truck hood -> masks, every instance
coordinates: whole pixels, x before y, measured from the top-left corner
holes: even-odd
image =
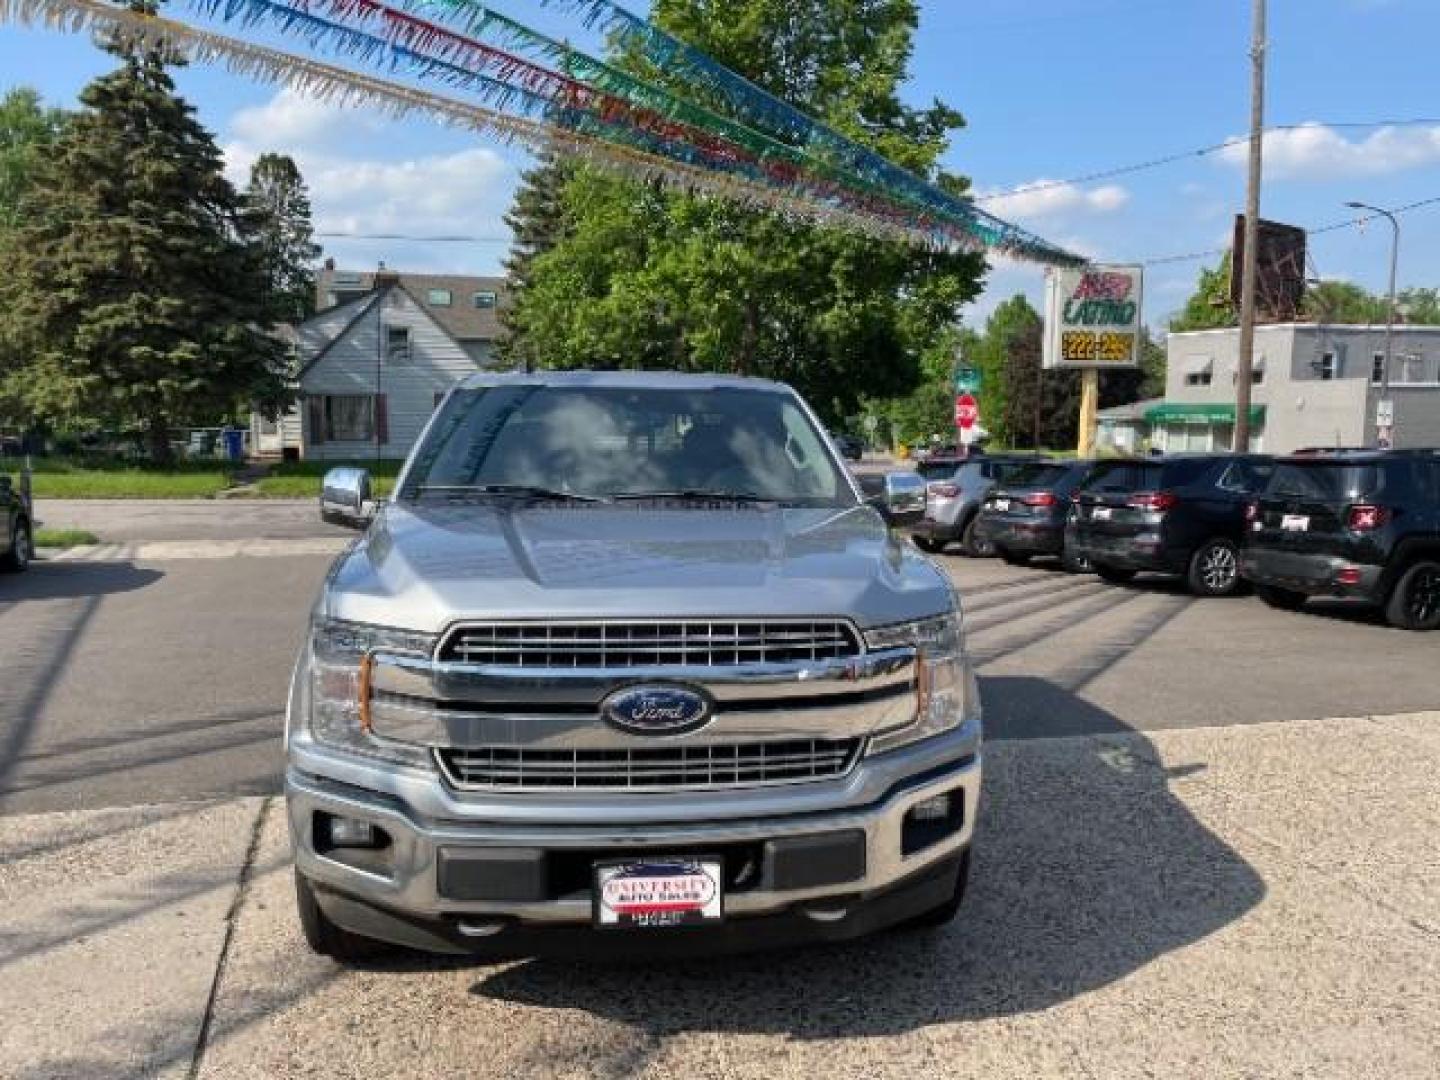
[[[866,628],[942,613],[951,605],[948,583],[937,567],[894,538],[872,508],[826,509],[559,506],[391,504],[333,568],[321,600],[320,612],[336,618],[438,634],[456,619],[547,618],[551,619],[790,616],[847,617]]]

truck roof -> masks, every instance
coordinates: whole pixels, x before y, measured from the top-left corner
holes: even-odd
[[[481,372],[467,378],[461,384],[461,388],[470,389],[511,384],[565,387],[591,387],[645,389],[746,389],[790,393],[792,389],[784,384],[766,379],[709,373],[685,373],[665,371],[634,371],[542,370],[531,372]]]

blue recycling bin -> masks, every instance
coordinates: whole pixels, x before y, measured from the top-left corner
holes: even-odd
[[[244,430],[228,428],[223,431],[223,443],[225,455],[229,460],[238,462],[243,459],[244,451]]]

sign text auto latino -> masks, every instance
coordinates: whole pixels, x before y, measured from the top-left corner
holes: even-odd
[[[1086,267],[1081,269],[1052,271],[1047,281],[1045,364],[1046,368],[1067,367],[1111,367],[1132,365],[1138,362],[1138,338],[1140,326],[1142,273],[1139,267]]]

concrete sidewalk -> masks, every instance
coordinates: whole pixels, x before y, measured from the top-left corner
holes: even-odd
[[[894,933],[857,945],[766,957],[608,968],[546,961],[485,965],[406,957],[362,971],[344,971],[305,952],[294,919],[283,816],[275,799],[0,818],[0,898],[7,912],[0,938],[0,1073],[8,1077],[574,1076],[1079,1077],[1434,1077],[1440,1057],[1440,813],[1440,714],[993,743],[973,891],[962,918],[942,933]]]

